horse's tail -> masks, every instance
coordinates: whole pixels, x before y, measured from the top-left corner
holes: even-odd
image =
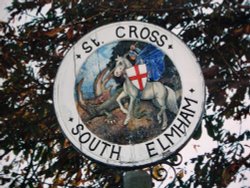
[[[177,114],[178,111],[177,98],[174,90],[167,86],[165,86],[167,90],[167,94],[168,92],[166,99],[166,107],[172,112],[176,114]]]

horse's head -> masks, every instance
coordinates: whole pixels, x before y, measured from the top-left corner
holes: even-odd
[[[122,76],[124,72],[127,67],[125,62],[125,58],[123,57],[117,56],[117,58],[115,60],[116,62],[114,70],[114,76],[119,77],[121,77]]]

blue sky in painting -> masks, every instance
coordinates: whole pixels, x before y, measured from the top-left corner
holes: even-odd
[[[96,76],[104,69],[109,62],[110,59],[112,55],[113,49],[117,44],[117,42],[113,42],[105,45],[93,52],[83,64],[76,79],[76,83],[78,83],[84,77],[84,81],[81,88],[85,98],[93,98],[94,96],[94,87],[93,87]],[[116,85],[116,84],[112,78],[107,84],[107,86],[112,85]]]

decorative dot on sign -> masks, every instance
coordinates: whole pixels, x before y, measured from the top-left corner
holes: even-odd
[[[189,91],[192,93],[195,91],[192,87]]]

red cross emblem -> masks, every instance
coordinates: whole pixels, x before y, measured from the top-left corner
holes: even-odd
[[[135,87],[141,91],[144,89],[147,82],[147,69],[145,64],[139,64],[141,65],[136,65],[130,68],[126,69],[126,72],[129,79]]]

